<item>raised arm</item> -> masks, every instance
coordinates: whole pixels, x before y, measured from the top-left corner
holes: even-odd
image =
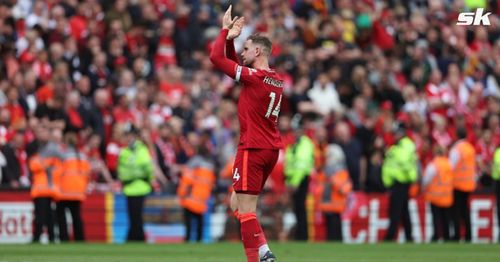
[[[224,49],[226,44],[226,38],[230,29],[222,29],[219,35],[215,41],[212,47],[210,55],[210,59],[214,66],[232,78],[235,78],[237,63],[234,61],[226,57],[224,53]]]
[[[226,50],[225,48],[226,53],[226,57],[238,64],[239,64],[239,60],[237,56],[237,54],[235,50],[234,43],[233,39],[227,39],[226,42]]]
[[[212,49],[210,55],[210,60],[218,69],[222,71],[230,77],[235,78],[236,74],[236,69],[238,65],[238,59],[234,47],[233,39],[240,34],[244,23],[244,19],[236,17],[232,19],[231,14],[232,6],[230,6],[227,11],[226,11],[222,20],[222,29],[219,35],[213,44]]]

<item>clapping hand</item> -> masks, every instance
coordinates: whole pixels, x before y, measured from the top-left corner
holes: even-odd
[[[237,38],[241,33],[244,23],[244,17],[241,17],[236,20],[233,25],[229,31],[227,36],[227,40],[231,40]]]
[[[231,29],[236,21],[238,20],[238,17],[231,18],[232,5],[231,4],[225,13],[223,17],[222,24],[222,28],[225,29]]]

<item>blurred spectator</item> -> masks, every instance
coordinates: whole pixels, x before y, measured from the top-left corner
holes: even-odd
[[[102,154],[100,150],[100,146],[102,143],[101,135],[95,133],[90,136],[88,142],[84,144],[81,150],[83,154],[87,156],[89,160],[91,167],[91,177],[89,183],[95,182],[100,183],[98,182],[103,182],[107,183],[109,188],[113,188],[113,178],[106,165]]]
[[[81,97],[77,90],[69,92],[66,98],[66,103],[65,116],[66,114],[65,123],[65,131],[70,132],[74,132],[78,133],[84,131],[88,133],[90,114],[83,106],[81,103]]]
[[[424,192],[425,200],[430,203],[433,222],[433,233],[430,241],[436,242],[443,238],[446,241],[451,240],[450,235],[451,207],[453,203],[453,173],[451,164],[446,154],[445,148],[441,145],[435,145],[434,148],[436,157],[427,165],[423,174],[422,183],[422,191]]]
[[[117,173],[118,160],[121,148],[127,145],[126,139],[124,135],[124,124],[114,125],[110,139],[106,147],[105,157],[105,161],[108,168],[114,178],[118,178]]]
[[[111,77],[110,74],[111,74],[106,64],[107,62],[106,54],[99,49],[101,44],[99,38],[91,38],[88,43],[88,45],[93,45],[89,47],[89,52],[96,52],[92,54],[88,54],[87,59],[93,58],[92,60],[92,64],[90,64],[87,70],[88,77],[90,78],[92,90],[92,94],[96,90],[100,88],[104,88],[108,83]]]
[[[115,20],[115,19],[119,21],[124,31],[128,31],[132,25],[132,19],[127,9],[129,3],[125,0],[117,0],[116,2],[115,0],[113,7],[106,14],[106,18],[105,18],[108,24]]]
[[[191,239],[193,222],[196,229],[195,239],[199,242],[202,240],[202,234],[204,230],[204,223],[203,216],[208,210],[208,204],[207,202],[211,196],[213,187],[215,182],[214,165],[210,157],[210,153],[205,145],[199,144],[198,147],[197,153],[187,162],[182,174],[177,192],[181,206],[184,208],[184,222],[186,229],[185,241],[187,242]]]
[[[166,19],[161,20],[158,30],[158,35],[156,39],[156,50],[152,50],[155,52],[154,61],[154,68],[159,69],[164,66],[175,65],[177,64],[176,51],[176,44],[173,37],[175,30],[175,20],[168,18],[164,18]]]
[[[27,164],[27,155],[24,149],[24,131],[17,131],[11,139],[11,141],[5,145],[1,147],[1,152],[3,155],[4,161],[4,165],[2,165],[2,175],[0,184],[7,185],[12,188],[28,187],[29,183],[27,171],[25,168]]]
[[[19,102],[23,109],[26,116],[32,116],[37,108],[38,102],[35,93],[37,86],[37,78],[32,70],[27,70],[23,75],[19,74],[22,78],[22,86],[18,87],[19,93]]]
[[[63,94],[56,94],[55,96],[48,99],[47,103],[37,106],[35,113],[35,117],[39,119],[41,124],[47,125],[51,128],[61,129],[61,130],[65,128],[65,124],[66,116],[64,109],[64,98]]]
[[[175,150],[171,141],[172,137],[172,129],[170,125],[166,123],[159,125],[159,132],[158,137],[155,142],[156,153],[158,164],[161,170],[165,176],[172,180],[176,172],[175,166],[176,160]]]
[[[94,132],[100,135],[102,142],[101,149],[101,153],[104,153],[103,147],[104,149],[108,143],[109,144],[111,139],[113,128],[113,118],[111,109],[112,109],[110,94],[107,89],[98,89],[94,94],[94,98],[92,107],[92,111],[90,112],[91,126]]]
[[[322,175],[323,179],[319,196],[319,208],[324,214],[324,218],[327,230],[327,240],[332,241],[342,241],[343,239],[341,219],[341,215],[345,209],[349,193],[352,191],[352,185],[346,168],[345,157],[340,146],[334,144],[330,144],[327,149],[327,153],[325,165]]]
[[[287,185],[292,196],[294,213],[296,218],[295,239],[297,240],[306,241],[308,238],[306,208],[306,204],[305,202],[309,186],[309,178],[314,168],[314,145],[310,138],[307,137],[301,127],[296,127],[295,132],[295,142],[287,147],[285,153],[285,163],[284,172]]]
[[[335,88],[335,86],[328,78],[327,74],[320,74],[307,94],[317,108],[317,111],[321,114],[326,116],[331,112],[342,112],[343,110],[342,106],[339,99],[339,96]]]
[[[48,130],[46,126],[40,125],[38,128],[38,144],[33,154],[29,159],[29,168],[32,179],[31,195],[33,199],[35,208],[35,215],[33,239],[33,243],[38,243],[44,226],[47,229],[49,241],[53,243],[55,239],[54,232],[54,220],[52,206],[53,201],[59,192],[59,184],[61,175],[63,171],[62,161],[62,152],[60,142],[60,130]]]
[[[4,110],[8,110],[10,113],[10,127],[15,130],[24,129],[26,128],[26,121],[24,108],[20,105],[19,100],[19,92],[17,88],[14,87],[9,89],[6,92],[7,100],[8,98],[7,103],[4,108]]]
[[[341,122],[336,125],[335,132],[336,141],[343,151],[346,157],[346,167],[353,185],[353,190],[357,191],[362,189],[363,184],[363,188],[366,180],[365,169],[366,171],[366,161],[363,156],[363,153],[361,145],[357,139],[352,137],[347,123]]]
[[[371,156],[368,162],[367,171],[366,192],[384,192],[385,188],[382,182],[382,178],[381,174],[382,166],[384,158],[383,157],[383,152],[377,149]]]

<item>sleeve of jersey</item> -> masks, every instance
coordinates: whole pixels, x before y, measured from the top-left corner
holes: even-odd
[[[228,29],[223,29],[215,41],[212,48],[210,55],[210,59],[214,66],[232,78],[235,78],[237,81],[236,76],[237,76],[236,69],[238,66],[238,64],[232,60],[226,57],[224,53],[226,38],[228,33]]]
[[[227,58],[228,58],[235,62],[239,64],[239,60],[236,53],[234,45],[234,41],[232,40],[227,40],[226,43],[226,54]]]

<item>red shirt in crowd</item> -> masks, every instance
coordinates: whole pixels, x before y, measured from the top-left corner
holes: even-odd
[[[21,148],[22,149],[17,149],[15,150],[15,154],[21,168],[21,177],[26,176],[28,176],[28,172],[27,155],[25,149]]]
[[[437,100],[446,104],[442,105],[431,110],[431,119],[434,114],[439,115],[446,118],[448,114],[449,105],[451,105],[453,97],[454,97],[453,93],[449,87],[440,85],[439,86],[432,83],[428,83],[425,87],[425,91],[426,95],[428,101],[433,101]]]
[[[54,90],[53,86],[49,83],[48,83],[36,91],[36,99],[38,104],[43,104],[47,103],[48,100],[54,97]]]
[[[436,129],[434,129],[431,135],[433,143],[435,143],[445,148],[448,148],[454,141],[453,137],[450,132],[447,131],[449,130],[440,131]]]
[[[5,126],[1,125],[0,128],[0,145],[4,145],[5,144],[11,139],[15,132],[14,132]]]
[[[88,33],[87,30],[87,21],[85,17],[78,15],[76,15],[71,18],[69,22],[71,30],[71,34],[74,39],[78,41],[80,41],[86,37]]]
[[[49,80],[51,78],[52,74],[52,69],[51,65],[47,62],[45,62],[35,61],[32,66],[33,71],[34,71],[40,81],[45,82]]]
[[[66,112],[70,124],[73,128],[80,129],[84,128],[84,123],[83,119],[77,109],[73,108],[69,108]]]
[[[115,141],[110,141],[106,148],[106,164],[108,168],[111,172],[116,172],[117,170],[118,161],[119,155],[122,145],[119,143]]]
[[[170,83],[168,82],[161,82],[159,85],[159,89],[164,92],[167,96],[168,100],[174,105],[178,105],[180,102],[185,92],[185,87],[183,83],[181,82]]]
[[[116,107],[113,111],[112,116],[116,123],[124,123],[128,122],[130,123],[134,123],[135,118],[134,115],[130,109],[125,109],[121,107]]]
[[[172,109],[168,106],[162,106],[158,104],[154,104],[150,107],[149,112],[149,116],[152,121],[156,124],[160,124],[166,122],[171,118],[173,113]]]
[[[12,104],[10,103],[5,106],[5,109],[10,112],[10,122],[11,126],[16,126],[17,124],[25,119],[25,115],[24,110],[20,104]]]
[[[169,37],[161,37],[160,39],[158,48],[155,57],[155,68],[158,69],[166,65],[175,65],[177,64],[176,57],[176,53],[175,44],[173,38]]]
[[[482,139],[477,142],[476,147],[476,153],[481,162],[489,167],[493,159],[493,156],[498,144],[494,143],[494,141],[491,141],[488,143]]]

